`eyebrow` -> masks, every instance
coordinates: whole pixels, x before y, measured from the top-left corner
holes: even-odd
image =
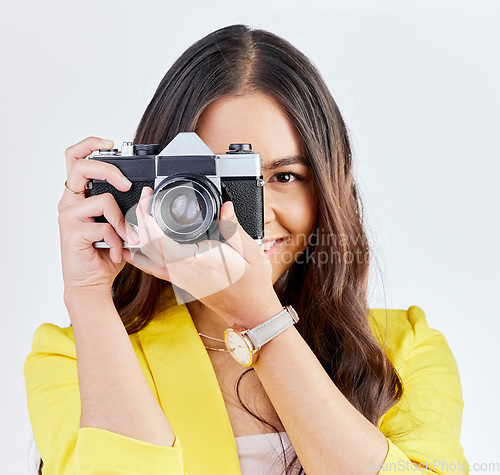
[[[292,155],[294,156],[283,157],[275,160],[263,166],[263,170],[273,170],[282,167],[295,164],[299,164],[309,166],[308,160],[304,156],[300,155]]]

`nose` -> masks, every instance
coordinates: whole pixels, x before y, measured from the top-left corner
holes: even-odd
[[[264,222],[265,226],[271,223],[276,219],[275,212],[275,204],[274,197],[272,191],[264,186]]]

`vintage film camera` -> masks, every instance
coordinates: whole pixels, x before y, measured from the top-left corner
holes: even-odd
[[[137,227],[136,208],[143,186],[151,187],[154,191],[150,201],[150,213],[166,235],[181,243],[193,243],[208,239],[222,240],[219,235],[218,224],[221,205],[228,200],[233,201],[236,216],[242,227],[260,245],[264,236],[264,223],[262,161],[259,154],[252,152],[250,144],[230,144],[227,154],[215,155],[194,132],[179,133],[159,154],[159,146],[155,144],[134,144],[125,141],[121,150],[100,150],[86,158],[114,164],[133,184],[128,192],[121,192],[105,181],[92,179],[88,185],[91,196],[109,192],[114,196],[126,220],[133,226]],[[105,241],[94,243],[94,247],[108,247]],[[105,222],[105,217],[98,217],[97,221]]]

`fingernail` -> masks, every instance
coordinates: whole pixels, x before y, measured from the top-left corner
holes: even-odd
[[[225,203],[224,214],[227,218],[232,218],[234,215],[234,206],[232,202],[231,201],[229,201]]]
[[[119,264],[121,261],[121,254],[120,250],[116,249],[113,250],[113,255],[112,260],[117,264]]]
[[[132,182],[125,177],[123,177],[122,180],[123,184],[127,186],[128,187],[130,187],[132,184]]]
[[[149,195],[153,193],[153,191],[149,186],[148,188],[147,186],[142,188],[140,199],[141,197],[141,199],[146,197],[146,195]]]
[[[115,143],[111,140],[107,139],[102,139],[101,144],[102,142],[103,148],[112,148],[114,144]]]

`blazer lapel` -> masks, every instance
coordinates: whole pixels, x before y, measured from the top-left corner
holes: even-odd
[[[185,471],[191,474],[216,475],[226,475],[241,474],[236,445],[226,408],[211,362],[185,305],[177,305],[173,299],[172,303],[143,330],[137,335],[140,341],[159,395],[159,402],[183,448]]]

